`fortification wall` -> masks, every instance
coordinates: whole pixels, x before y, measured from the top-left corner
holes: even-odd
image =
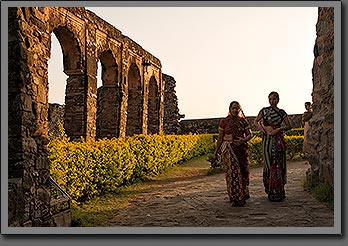
[[[179,133],[181,134],[196,133],[218,133],[218,129],[219,121],[225,117],[220,117],[222,118],[209,118],[203,119],[181,120],[180,123],[180,129]],[[296,128],[301,127],[301,114],[297,114],[293,115],[289,115],[289,119],[291,124],[293,128]],[[252,130],[255,132],[256,128],[253,123],[256,116],[248,116],[250,117],[246,117]]]

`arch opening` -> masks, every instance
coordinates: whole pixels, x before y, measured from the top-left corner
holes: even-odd
[[[100,85],[97,90],[97,103],[96,126],[96,135],[97,139],[106,138],[119,137],[120,113],[120,103],[119,80],[118,82],[119,75],[119,71],[117,63],[110,50],[108,50],[101,53],[98,64],[100,63],[100,66],[98,66],[98,85]]]
[[[149,84],[148,105],[148,133],[151,134],[158,134],[159,132],[159,112],[160,106],[159,91],[157,82],[154,76],[153,75],[150,79]]]
[[[141,82],[141,78],[139,69],[136,64],[133,63],[130,67],[128,73],[128,99],[127,114],[126,135],[129,136],[142,133],[142,125],[143,119],[142,121],[143,105],[143,87]]]
[[[85,76],[83,70],[81,55],[81,49],[78,41],[73,32],[69,30],[66,26],[58,26],[53,31],[59,42],[62,49],[63,57],[63,64],[64,72],[68,77],[66,81],[65,94],[64,124],[64,128],[67,135],[74,141],[80,141],[81,136],[86,138],[86,106],[85,108],[86,100],[86,93],[85,86],[86,88]]]

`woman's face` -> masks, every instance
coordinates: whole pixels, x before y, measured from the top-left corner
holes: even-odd
[[[272,107],[276,107],[279,101],[279,100],[276,96],[272,95],[270,95],[268,99],[269,99],[269,102]]]
[[[310,110],[311,106],[312,105],[306,104],[305,103],[305,108],[306,110]]]
[[[240,109],[238,104],[235,103],[234,102],[230,108],[230,111],[231,115],[236,116],[239,114]]]

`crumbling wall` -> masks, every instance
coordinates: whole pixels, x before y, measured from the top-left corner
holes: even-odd
[[[146,135],[148,127],[148,91],[150,78],[155,83],[157,103],[150,103],[151,107],[155,107],[156,113],[152,114],[151,131],[163,132],[163,120],[164,108],[163,104],[164,88],[160,61],[128,37],[124,36],[120,31],[93,13],[81,7],[66,8],[60,7],[9,7],[8,12],[8,44],[9,56],[8,89],[9,135],[8,139],[9,195],[9,226],[50,226],[52,218],[50,211],[50,198],[49,165],[47,145],[49,140],[49,129],[55,128],[49,124],[48,81],[48,62],[51,52],[51,35],[55,35],[60,43],[63,56],[64,73],[68,76],[66,83],[64,113],[64,129],[72,141],[80,141],[81,137],[88,141],[96,139],[97,128],[96,120],[97,108],[97,61],[101,61],[103,69],[102,73],[103,93],[98,93],[105,96],[106,100],[101,100],[101,130],[99,137],[126,137],[127,117],[134,118],[132,109],[128,104],[129,94],[129,71],[132,65],[136,67],[142,96],[141,101],[135,106],[140,108],[141,115],[135,115],[141,119],[141,123],[135,131]]]
[[[316,31],[317,35],[314,48],[314,60],[312,72],[313,76],[313,91],[312,95],[313,107],[313,116],[309,122],[310,127],[308,131],[307,145],[308,153],[308,159],[311,166],[307,173],[309,178],[315,183],[325,183],[333,187],[334,179],[334,91],[334,8],[318,8],[318,20],[316,26]]]
[[[175,89],[176,83],[175,79],[171,76],[164,74],[162,74],[163,80],[165,82],[164,99],[164,109],[165,107],[164,113],[163,126],[165,135],[166,134],[175,134],[179,133],[180,128],[180,124],[179,123],[180,117],[178,105],[178,98],[177,98]]]

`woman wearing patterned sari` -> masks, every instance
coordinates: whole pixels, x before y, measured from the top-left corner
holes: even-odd
[[[255,119],[254,123],[259,131],[262,133],[262,145],[264,162],[263,175],[263,182],[266,194],[268,194],[268,199],[271,201],[281,201],[286,197],[284,186],[286,183],[287,174],[286,173],[286,144],[284,138],[283,131],[288,130],[292,128],[287,114],[284,110],[277,107],[279,100],[279,94],[276,92],[271,92],[268,97],[270,105],[271,106],[262,108]]]
[[[224,168],[227,187],[227,192],[232,206],[244,206],[246,202],[244,201],[250,197],[248,188],[249,182],[249,152],[248,141],[253,137],[247,120],[246,119],[239,103],[235,101],[230,103],[228,116],[220,121],[219,126],[219,134],[214,155],[216,159],[220,150],[222,161],[224,164]]]

